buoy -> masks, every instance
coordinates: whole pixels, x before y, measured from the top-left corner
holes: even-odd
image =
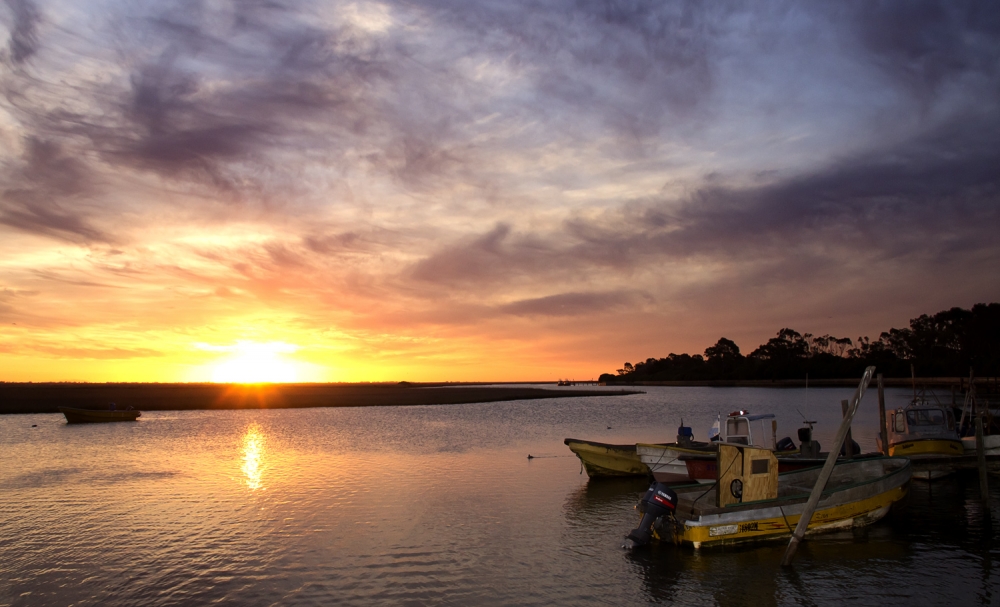
[[[32,424],[31,428],[32,427],[37,427],[37,424]]]

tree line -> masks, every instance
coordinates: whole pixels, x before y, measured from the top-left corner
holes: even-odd
[[[877,341],[862,336],[856,340],[828,335],[816,336],[786,328],[747,355],[743,355],[735,342],[723,336],[702,354],[671,354],[663,358],[649,358],[634,365],[627,361],[615,374],[602,374],[600,380],[606,382],[800,379],[804,378],[831,379],[859,377],[867,366],[873,365],[887,377],[909,377],[912,364],[919,377],[967,377],[971,368],[979,378],[1000,376],[1000,303],[975,304],[970,310],[956,307],[930,315],[922,315],[910,321],[909,327],[882,332]]]

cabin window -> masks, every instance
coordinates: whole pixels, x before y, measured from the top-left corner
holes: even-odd
[[[895,432],[902,433],[906,431],[904,416],[902,412],[897,412],[895,415]]]
[[[765,459],[753,459],[751,462],[751,474],[764,474],[768,473],[769,467],[769,460]]]
[[[749,422],[745,419],[730,419],[727,423],[727,435],[732,436],[745,436],[749,435]]]
[[[948,427],[950,429],[954,429],[955,427],[955,421],[953,412],[949,410],[949,411],[946,412],[947,417]]]
[[[906,411],[907,422],[911,427],[916,426],[940,426],[945,424],[945,417],[943,411],[936,409],[917,409]]]

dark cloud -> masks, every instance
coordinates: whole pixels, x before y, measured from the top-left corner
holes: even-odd
[[[7,59],[14,65],[22,64],[36,53],[38,42],[38,25],[41,20],[41,15],[36,5],[29,0],[6,0],[6,4],[13,18],[8,45]]]
[[[632,306],[637,302],[652,303],[653,299],[647,294],[638,293],[633,291],[615,291],[592,293],[585,292],[565,293],[543,297],[521,300],[501,306],[500,310],[505,313],[522,316],[578,316],[610,311],[616,309]]]
[[[24,151],[20,158],[4,170],[4,186],[0,193],[0,223],[27,232],[46,235],[76,242],[110,242],[110,238],[92,224],[81,204],[94,190],[90,171],[84,161],[70,155],[57,143],[29,137],[24,142]]]
[[[875,63],[889,75],[923,98],[937,93],[941,85],[964,73],[976,73],[995,78],[1000,71],[1000,4],[972,0],[949,2],[892,0],[883,2],[857,2],[853,3],[855,32]]]
[[[1000,132],[1000,116],[991,113],[964,124],[949,124],[896,146],[835,162],[820,170],[759,185],[726,187],[710,184],[681,199],[635,201],[597,219],[570,219],[556,235],[518,234],[503,224],[476,238],[444,248],[413,266],[411,276],[421,281],[446,284],[472,283],[489,284],[531,276],[538,278],[568,276],[596,269],[630,272],[664,260],[681,261],[700,259],[745,263],[753,259],[782,259],[787,268],[799,266],[798,261],[808,257],[812,266],[858,255],[886,259],[909,255],[930,258],[958,255],[963,251],[985,252],[1000,257],[1000,243],[994,226],[1000,225],[1000,150],[994,133]],[[820,248],[828,256],[825,261],[814,256]],[[775,277],[789,277],[771,265]]]

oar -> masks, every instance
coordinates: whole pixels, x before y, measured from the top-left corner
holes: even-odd
[[[782,560],[782,566],[789,566],[799,544],[803,538],[818,503],[832,473],[842,445],[850,428],[853,417],[857,410],[865,391],[871,380],[875,370],[875,366],[868,366],[865,371],[860,383],[847,410],[827,458],[795,529]]]

